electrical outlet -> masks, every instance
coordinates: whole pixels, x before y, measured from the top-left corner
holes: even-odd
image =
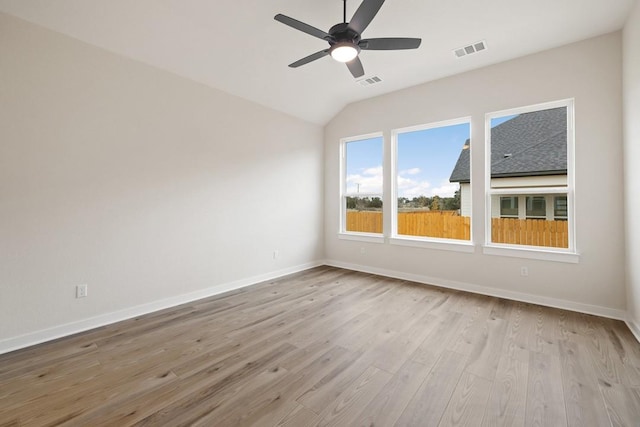
[[[365,247],[361,247],[360,249],[360,253],[362,254],[366,254],[366,252]]]
[[[273,253],[273,259],[277,259],[279,256],[279,250],[274,250]]]
[[[76,288],[76,298],[82,298],[87,297],[88,293],[88,286],[87,284],[83,284],[81,285],[77,285]]]
[[[522,266],[521,269],[521,276],[525,277],[528,276],[528,267],[524,266]]]

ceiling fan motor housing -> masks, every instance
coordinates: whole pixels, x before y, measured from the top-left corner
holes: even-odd
[[[332,45],[339,42],[351,42],[356,45],[357,45],[361,38],[360,34],[356,32],[348,27],[348,23],[340,23],[335,25],[329,30],[329,34],[331,35],[332,39],[328,40],[329,44]]]

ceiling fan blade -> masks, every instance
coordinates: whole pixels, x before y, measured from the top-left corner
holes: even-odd
[[[383,4],[385,0],[363,0],[362,4],[357,9],[347,27],[359,34],[361,34],[371,22],[374,18]]]
[[[310,55],[295,62],[291,64],[289,64],[289,67],[294,68],[296,68],[300,66],[316,60],[328,55],[329,53],[329,49],[327,49],[315,53]]]
[[[353,77],[356,78],[360,77],[364,75],[364,71],[362,63],[359,58],[360,57],[355,57],[354,59],[348,62],[346,62],[346,64]]]
[[[359,47],[363,50],[392,50],[411,49],[415,49],[419,47],[421,43],[421,39],[417,38],[376,38],[372,39],[364,39],[359,42]]]
[[[312,26],[297,20],[281,14],[277,14],[274,18],[275,20],[280,22],[293,28],[306,33],[313,36],[325,40],[329,40],[333,38],[327,33]]]

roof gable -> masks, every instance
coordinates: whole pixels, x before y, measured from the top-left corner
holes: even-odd
[[[492,138],[491,164],[492,178],[505,177],[551,175],[567,174],[567,115],[566,106],[550,109],[537,111],[521,114],[492,128]],[[470,182],[470,150],[463,148],[450,177],[450,182]]]

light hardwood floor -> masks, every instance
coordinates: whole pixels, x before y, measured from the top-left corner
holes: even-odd
[[[472,426],[640,426],[640,346],[622,322],[577,313],[428,286],[329,267],[319,268],[0,356],[0,425],[126,426],[130,425],[269,426],[447,426],[451,425]]]

